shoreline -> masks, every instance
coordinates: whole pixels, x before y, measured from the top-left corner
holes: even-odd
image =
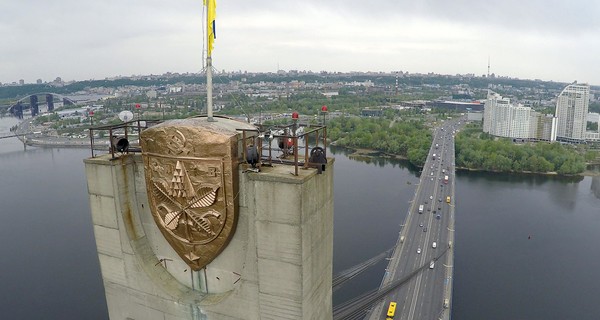
[[[89,138],[82,138],[78,139],[48,136],[41,136],[33,138],[29,138],[26,136],[18,136],[17,138],[23,143],[28,146],[47,148],[87,148],[91,149],[91,144]],[[556,172],[543,172],[521,171],[497,171],[473,168],[459,167],[455,167],[455,170],[477,172],[485,172],[505,174],[522,174],[533,175],[556,176],[572,177],[579,176],[588,176],[592,177],[596,176],[600,176],[600,171],[590,170],[586,168],[582,173],[570,175],[560,174]],[[388,159],[404,160],[408,161],[407,157],[395,154],[390,154],[379,150],[363,148],[353,148],[342,146],[331,145],[353,151],[347,157],[366,157],[373,158],[378,157]],[[107,142],[94,144],[94,150],[108,150]],[[409,162],[412,166],[421,169],[424,167],[415,165]],[[18,132],[22,123],[22,121],[16,131]],[[56,141],[49,141],[54,138]],[[589,166],[594,164],[585,164]]]
[[[455,167],[456,170],[464,171],[479,172],[486,172],[502,174],[523,174],[532,175],[555,176],[573,177],[580,176],[584,177],[587,176],[593,177],[596,176],[600,176],[600,171],[594,171],[587,169],[581,173],[577,174],[570,175],[560,174],[554,171],[552,172],[543,172],[521,171],[511,171],[507,172],[503,171],[497,171],[481,169],[475,169],[463,167]],[[385,153],[385,152],[372,149],[358,148],[341,147],[352,151],[354,152],[348,155],[350,157],[354,156],[367,157],[375,157],[390,158],[404,160],[408,160],[407,158],[399,155],[389,154]],[[589,166],[594,164],[585,164]],[[423,167],[416,166],[420,169]]]
[[[353,150],[354,152],[349,155],[362,156],[374,157],[376,156],[384,158],[390,158],[395,159],[404,160],[408,161],[408,158],[404,156],[394,154],[384,153],[386,152],[376,150],[360,148],[356,149],[345,147],[341,147],[349,150]],[[378,155],[373,155],[376,154]],[[423,167],[418,167],[421,168]]]
[[[75,138],[45,135],[36,135],[29,132],[29,125],[26,121],[22,120],[17,124],[17,128],[14,131],[15,134],[26,134],[15,137],[22,142],[26,146],[46,148],[81,148],[79,149],[87,148],[91,150],[91,143],[89,137],[83,138]],[[108,150],[107,141],[97,141],[94,145],[94,150],[101,150],[105,149]]]

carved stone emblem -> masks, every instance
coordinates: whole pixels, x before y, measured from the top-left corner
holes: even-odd
[[[234,232],[237,218],[237,210],[233,195],[237,193],[237,187],[233,182],[237,180],[236,157],[233,153],[237,142],[235,134],[219,132],[205,128],[194,123],[195,119],[174,121],[173,125],[166,122],[142,132],[141,139],[142,151],[144,162],[147,190],[153,217],[158,227],[167,240],[183,260],[194,270],[198,270],[210,263],[226,246]]]

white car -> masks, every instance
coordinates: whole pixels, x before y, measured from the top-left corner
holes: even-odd
[[[429,197],[431,201],[433,198],[433,196],[432,196]]]
[[[429,268],[431,269],[435,268],[434,267],[435,262],[433,261],[431,261],[430,264]]]
[[[437,243],[434,241],[432,244],[432,248],[436,248],[437,247]]]
[[[417,250],[417,254],[421,254],[421,248],[418,248]]]

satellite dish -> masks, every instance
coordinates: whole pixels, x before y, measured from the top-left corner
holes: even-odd
[[[118,116],[121,121],[126,122],[133,120],[133,114],[131,111],[125,110],[126,111],[121,111]]]

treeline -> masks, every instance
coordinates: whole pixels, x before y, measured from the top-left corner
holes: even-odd
[[[365,148],[377,150],[390,154],[399,155],[406,158],[414,165],[419,166],[423,166],[432,142],[432,138],[430,130],[425,127],[422,120],[416,121],[403,121],[399,122],[381,118],[338,117],[331,120],[327,123],[328,131],[328,137],[339,146],[351,148]]]
[[[502,172],[520,172],[527,171],[540,173],[555,172],[562,174],[580,174],[587,168],[583,149],[577,151],[577,147],[555,143],[537,143],[515,144],[508,139],[499,139],[482,132],[477,128],[468,128],[457,135],[455,140],[456,162],[457,167]],[[589,157],[594,157],[596,153],[589,153]]]
[[[430,99],[434,96],[428,96],[424,93],[417,95],[402,94],[394,97],[378,92],[367,92],[366,90],[355,92],[351,92],[343,88],[339,90],[339,95],[328,98],[318,91],[295,93],[281,99],[274,99],[263,97],[256,98],[241,94],[231,94],[222,100],[225,107],[220,113],[230,115],[244,114],[257,115],[261,112],[264,114],[273,113],[290,113],[294,111],[298,112],[302,115],[319,115],[323,105],[327,106],[329,111],[342,111],[346,114],[359,115],[362,109],[370,107],[378,107],[384,105],[397,104],[403,101],[413,100],[416,98]]]

